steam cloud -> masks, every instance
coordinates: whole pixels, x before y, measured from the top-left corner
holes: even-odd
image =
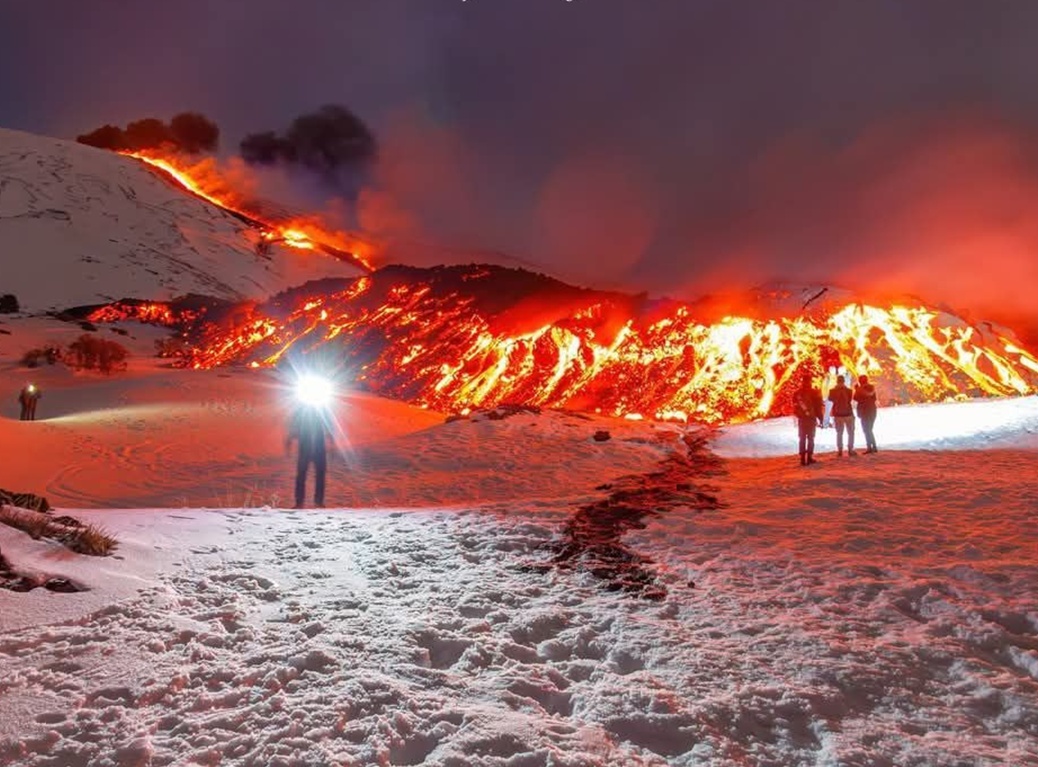
[[[168,124],[157,118],[146,118],[129,123],[125,128],[107,124],[91,132],[77,136],[76,142],[113,151],[137,151],[162,148],[190,154],[213,151],[218,147],[220,131],[216,123],[200,113],[184,112],[173,117]]]

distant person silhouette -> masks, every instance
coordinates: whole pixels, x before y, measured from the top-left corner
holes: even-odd
[[[34,384],[30,383],[21,390],[18,399],[21,407],[20,420],[25,421],[31,421],[35,420],[36,409],[38,400],[42,397],[41,391]]]
[[[798,431],[800,464],[804,466],[818,462],[814,457],[814,447],[816,428],[821,425],[824,412],[823,400],[819,391],[812,386],[812,380],[810,376],[806,375],[802,378],[800,386],[794,394],[793,400],[794,414],[797,421]]]
[[[874,433],[874,426],[877,415],[877,400],[875,386],[869,382],[867,375],[859,375],[858,383],[855,388],[853,398],[857,405],[858,417],[861,423],[866,443],[866,453],[876,453],[877,449]]]
[[[835,424],[838,450],[838,455],[843,456],[843,435],[846,430],[848,438],[848,456],[854,456],[858,455],[854,449],[855,431],[853,405],[853,393],[845,384],[844,375],[838,375],[836,381],[836,385],[830,390],[828,398],[833,404],[832,413]]]
[[[292,442],[298,440],[297,472],[295,482],[295,508],[303,508],[305,504],[306,479],[309,467],[312,463],[314,469],[315,479],[314,502],[316,507],[323,508],[325,503],[325,491],[327,460],[326,443],[332,438],[331,415],[327,409],[319,406],[303,404],[298,406],[291,419],[285,443],[286,452],[290,451]]]

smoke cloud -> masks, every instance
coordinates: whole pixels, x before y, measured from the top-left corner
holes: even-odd
[[[215,151],[219,143],[220,130],[217,124],[202,114],[191,112],[184,112],[173,117],[168,124],[158,118],[146,118],[130,122],[125,128],[107,124],[88,133],[77,136],[76,142],[113,151],[138,151],[160,148],[190,154]]]
[[[340,190],[355,193],[357,184],[350,182],[366,172],[377,156],[377,144],[374,134],[360,118],[342,105],[327,105],[315,111],[296,117],[284,133],[268,131],[249,134],[240,143],[240,155],[247,163],[266,166],[281,165],[302,168],[317,174],[324,182]]]

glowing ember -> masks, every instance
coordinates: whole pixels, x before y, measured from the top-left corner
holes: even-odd
[[[334,231],[324,226],[316,218],[294,219],[282,222],[274,222],[260,212],[242,196],[234,191],[232,186],[210,159],[190,166],[176,155],[160,155],[152,150],[148,152],[123,152],[125,156],[132,157],[162,170],[190,192],[263,228],[260,240],[266,245],[279,243],[301,250],[321,250],[357,263],[367,271],[372,271],[370,246],[344,232]]]
[[[708,325],[697,322],[686,304],[641,302],[616,294],[581,291],[523,273],[494,267],[476,279],[472,272],[488,267],[443,267],[432,270],[386,269],[319,294],[286,295],[229,324],[207,324],[187,363],[203,369],[238,362],[254,367],[277,365],[285,356],[334,345],[352,366],[358,382],[377,392],[448,412],[507,403],[599,410],[621,416],[717,422],[734,422],[790,413],[789,398],[802,372],[840,364],[852,377],[865,372],[875,381],[883,404],[1038,392],[1038,361],[1003,331],[973,327],[953,316],[924,307],[849,304],[820,317],[750,318],[730,316]],[[542,283],[517,288],[517,274]]]
[[[114,322],[132,319],[145,323],[173,326],[193,320],[194,316],[186,316],[182,313],[175,313],[168,304],[152,302],[118,302],[100,308],[87,315],[87,320],[91,322]]]

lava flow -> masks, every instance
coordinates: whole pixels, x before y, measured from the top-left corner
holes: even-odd
[[[929,307],[851,303],[811,314],[765,319],[729,315],[715,322],[697,322],[692,305],[570,287],[541,275],[493,266],[424,268],[386,267],[364,278],[316,282],[278,296],[265,304],[241,308],[229,317],[167,323],[189,331],[191,345],[182,362],[199,369],[231,364],[271,367],[288,360],[335,356],[346,366],[353,381],[372,391],[449,412],[504,403],[596,410],[616,415],[731,423],[790,413],[790,396],[804,373],[842,366],[851,377],[867,373],[876,383],[883,404],[1025,394],[1038,392],[1038,360],[1019,345],[1010,331],[992,326],[975,327],[952,315]]]
[[[161,170],[186,190],[235,215],[260,230],[260,247],[264,248],[274,244],[282,244],[296,249],[321,251],[359,266],[368,272],[372,271],[370,248],[368,244],[349,234],[326,227],[316,217],[288,217],[284,220],[277,220],[268,213],[261,211],[256,203],[235,192],[211,159],[190,165],[175,154],[162,154],[155,150],[144,152],[120,152],[125,156],[132,157]]]

